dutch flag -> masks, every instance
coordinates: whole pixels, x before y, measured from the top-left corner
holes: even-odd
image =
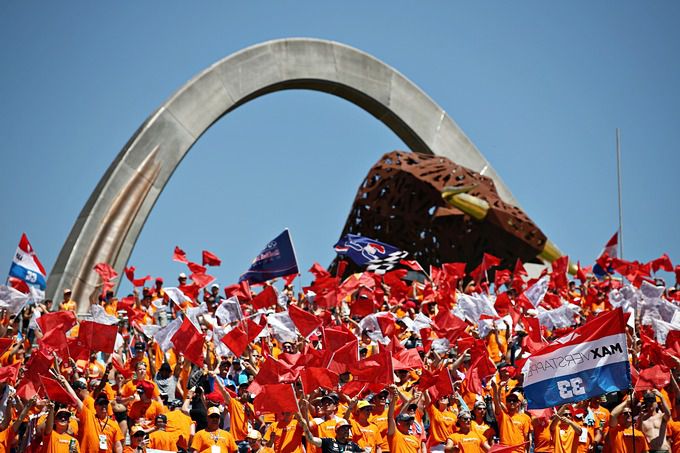
[[[631,385],[630,368],[626,340],[624,314],[621,308],[603,314],[575,330],[570,334],[556,340],[530,357],[524,365],[524,390],[529,409],[547,408],[583,400],[611,392],[628,389]]]
[[[9,273],[9,280],[16,279],[24,283],[29,287],[37,288],[44,291],[46,287],[46,272],[34,251],[25,233],[23,233],[11,265]]]

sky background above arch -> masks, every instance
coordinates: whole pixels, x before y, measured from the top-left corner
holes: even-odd
[[[617,227],[615,128],[621,128],[625,258],[651,260],[665,252],[680,263],[679,212],[677,208],[680,123],[680,4],[673,2],[441,2],[144,2],[25,2],[0,4],[0,134],[2,138],[0,180],[4,200],[0,232],[0,273],[6,274],[21,233],[26,232],[48,272],[85,201],[117,153],[143,121],[190,78],[218,60],[245,47],[268,40],[287,37],[310,37],[334,40],[361,49],[400,71],[447,111],[499,173],[527,213],[564,252],[583,263],[591,263]],[[324,93],[292,91],[265,96],[240,107],[209,129],[177,169],[149,217],[129,262],[141,274],[161,275],[171,284],[183,266],[170,260],[174,246],[179,244],[195,262],[204,248],[222,257],[223,265],[212,272],[221,284],[233,283],[267,242],[288,226],[295,242],[301,269],[307,270],[314,261],[328,264],[359,184],[381,154],[406,147],[388,128],[354,105]]]

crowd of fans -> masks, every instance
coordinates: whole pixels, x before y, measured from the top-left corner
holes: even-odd
[[[200,288],[180,273],[177,284],[165,285],[160,277],[153,286],[119,299],[111,290],[97,291],[90,301],[74,301],[68,288],[60,301],[31,302],[15,314],[3,309],[0,341],[0,452],[140,452],[153,450],[187,452],[452,452],[506,451],[521,452],[611,452],[680,451],[680,390],[677,384],[680,347],[674,316],[680,293],[652,276],[665,262],[641,263],[612,259],[602,262],[604,275],[596,276],[588,269],[578,269],[577,277],[570,281],[563,262],[531,280],[520,263],[510,270],[486,265],[467,273],[461,263],[451,263],[425,271],[406,261],[403,268],[382,274],[366,272],[340,279],[315,264],[313,284],[295,293],[292,278],[272,283],[281,287],[237,285],[222,289],[215,283]],[[633,313],[626,329],[634,388],[554,408],[529,410],[524,397],[522,367],[528,356],[604,312],[620,307]],[[547,293],[536,300],[532,289],[542,278],[549,278]],[[65,331],[61,343],[53,340],[60,331]]]

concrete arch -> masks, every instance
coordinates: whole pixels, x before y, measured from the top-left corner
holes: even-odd
[[[366,110],[397,134],[412,150],[441,155],[492,178],[502,199],[516,205],[514,197],[487,161],[444,110],[415,85],[393,68],[364,52],[336,42],[313,39],[300,38],[269,41],[239,51],[213,64],[184,85],[143,123],[115,158],[85,204],[60,252],[47,282],[47,296],[54,298],[66,287],[72,288],[75,299],[84,302],[97,283],[97,275],[91,270],[97,262],[108,262],[121,274],[147,218],[163,188],[182,159],[196,141],[214,122],[246,102],[266,94],[287,89],[305,89],[325,92],[345,99]],[[87,303],[81,303],[81,310],[87,310]]]

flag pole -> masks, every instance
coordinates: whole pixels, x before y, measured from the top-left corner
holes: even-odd
[[[622,215],[622,194],[621,171],[621,161],[620,138],[620,129],[616,127],[616,146],[617,168],[618,203],[619,239],[619,248],[620,258],[623,259],[623,238]]]

